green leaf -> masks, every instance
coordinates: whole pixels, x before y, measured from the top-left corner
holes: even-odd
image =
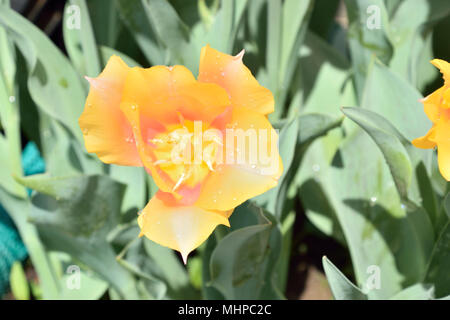
[[[405,80],[400,77],[378,61],[374,61],[369,74],[361,106],[364,108],[379,114],[389,119],[393,126],[409,141],[421,136],[431,127],[431,123],[423,111],[423,106],[420,102],[422,95]]]
[[[34,175],[25,178],[19,177],[16,179],[23,185],[38,192],[32,198],[33,209],[30,214],[30,218],[35,224],[44,225],[50,225],[72,236],[76,236],[91,237],[89,236],[103,237],[119,222],[119,210],[123,195],[124,190],[123,186],[104,176],[86,176],[64,177],[52,178],[45,175]]]
[[[61,279],[62,285],[61,287],[62,289],[58,298],[58,299],[63,300],[97,300],[101,298],[104,294],[108,287],[108,283],[96,277],[91,273],[80,269],[79,273],[75,274],[65,273]],[[68,285],[72,280],[74,276],[80,278],[76,280],[79,281],[80,287],[78,288],[73,288]]]
[[[333,295],[336,300],[366,300],[369,298],[349,280],[345,276],[335,265],[324,256],[322,260],[324,270]]]
[[[293,79],[294,83],[290,85],[294,97],[289,108],[291,113],[300,110],[301,112],[326,113],[331,116],[341,116],[338,106],[356,104],[356,98],[352,82],[350,80],[350,69],[351,65],[343,55],[333,47],[322,39],[310,32],[307,31],[304,44],[299,53],[299,63]]]
[[[61,122],[71,130],[72,135],[82,141],[82,136],[77,121],[84,104],[85,93],[79,77],[68,60],[51,41],[48,37],[30,22],[14,11],[0,5],[0,24],[6,28],[8,33],[14,41],[25,58],[27,62],[29,72],[28,87],[31,96],[40,109]]]
[[[96,19],[91,19],[91,21],[97,42],[100,45],[114,47],[117,40],[120,27],[121,27],[118,14],[118,11],[115,3],[111,4],[111,0],[97,0],[93,1],[89,1],[87,2],[89,14]]]
[[[168,287],[168,296],[174,299],[179,299],[186,298],[193,299],[197,297],[196,293],[190,285],[189,281],[190,281],[186,268],[182,264],[180,258],[176,256],[174,251],[166,247],[161,246],[154,242],[144,238],[144,246],[146,254],[151,260],[151,264],[155,266],[154,271],[155,276],[164,280]]]
[[[389,23],[387,11],[382,0],[345,0],[349,20],[348,35],[349,47],[353,63],[354,75],[356,90],[359,99],[361,99],[364,88],[365,80],[367,76],[369,66],[374,56],[387,64],[390,60],[393,53],[393,49],[389,37]],[[368,9],[371,5],[375,10],[369,12]],[[371,28],[367,27],[369,23],[372,27]],[[379,22],[379,26],[374,25]]]
[[[278,294],[273,286],[274,284],[273,274],[275,265],[279,254],[278,246],[280,245],[280,234],[273,221],[268,220],[269,216],[262,215],[262,210],[256,207],[244,204],[236,209],[233,215],[235,220],[239,216],[244,215],[257,217],[259,224],[243,227],[231,232],[222,239],[214,250],[211,257],[210,264],[210,274],[211,276],[210,285],[220,291],[226,299],[243,299],[276,298]],[[233,228],[237,227],[237,223],[232,220],[231,224]]]
[[[30,290],[26,276],[20,261],[16,261],[11,267],[10,276],[10,282],[11,290],[14,296],[18,300],[30,300]]]
[[[425,274],[424,283],[430,283],[434,285],[436,297],[440,298],[450,294],[450,279],[448,275],[448,271],[450,267],[450,220],[448,220],[442,230],[432,250],[428,265]]]
[[[142,1],[117,0],[116,3],[121,19],[124,24],[130,31],[130,35],[134,37],[137,43],[150,64],[153,65],[160,65],[165,63],[165,54],[159,40],[154,32],[148,16]]]
[[[447,194],[444,200],[444,208],[445,212],[450,220],[450,193],[448,194]]]
[[[139,167],[128,167],[124,166],[110,165],[109,168],[110,172],[109,173],[112,178],[126,186],[124,198],[122,204],[121,210],[124,214],[130,210],[134,210],[134,214],[145,206],[146,196],[146,185],[145,177],[146,173],[144,169]]]
[[[412,178],[412,164],[407,152],[403,144],[407,142],[389,122],[383,117],[373,112],[359,108],[342,108],[343,113],[360,126],[364,130],[368,133],[378,146],[383,154],[391,173],[400,196],[405,201],[409,198],[408,193]]]
[[[28,187],[37,191],[31,199],[31,207],[30,218],[39,230],[39,235],[46,247],[50,250],[65,252],[75,259],[80,261],[94,271],[103,279],[109,283],[120,293],[122,297],[135,299],[137,295],[134,280],[130,274],[116,261],[114,252],[105,237],[119,221],[120,210],[124,189],[122,185],[105,176],[82,176],[53,178],[43,175],[36,175],[25,178],[18,177],[19,182]]]
[[[194,257],[190,259],[189,260],[187,265],[190,281],[191,283],[194,288],[199,289],[202,287],[202,261],[200,257]]]
[[[84,63],[86,67],[86,75],[92,77],[96,77],[101,71],[101,63],[96,41],[89,14],[87,5],[85,0],[70,0],[71,4],[78,6],[80,13],[80,18],[82,22],[82,29],[73,29],[68,32],[80,32],[79,38],[81,39],[82,52],[84,59]]]
[[[303,148],[316,139],[325,135],[331,130],[338,128],[341,124],[343,119],[342,117],[338,118],[325,114],[311,113],[306,114],[299,115],[299,123],[298,140],[297,145]]]
[[[267,18],[269,22],[267,33],[267,43],[266,62],[269,79],[269,87],[274,94],[275,100],[277,104],[275,111],[270,117],[277,120],[282,116],[285,109],[285,101],[287,96],[289,85],[291,81],[298,62],[297,58],[300,47],[303,42],[312,8],[313,1],[301,1],[291,0],[285,1],[275,0],[268,2]]]
[[[417,284],[406,288],[389,299],[392,300],[430,300],[434,299],[434,290],[433,286],[421,284]]]
[[[368,266],[377,264],[383,272],[380,289],[367,292],[370,298],[387,299],[406,287],[422,281],[434,240],[434,232],[431,220],[421,208],[401,201],[391,174],[382,153],[370,137],[357,126],[348,122],[343,125],[344,131],[335,130],[309,147],[303,157],[303,162],[298,177],[301,187],[300,194],[303,205],[309,213],[314,212],[316,221],[327,219],[326,231],[338,236],[341,229],[351,255],[358,285],[364,284],[367,279],[366,271]],[[416,133],[428,124],[418,100],[421,95],[404,80],[400,78],[378,63],[374,63],[366,85],[363,107],[387,117],[402,135],[410,139],[421,135]]]

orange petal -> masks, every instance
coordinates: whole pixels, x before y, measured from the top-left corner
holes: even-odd
[[[180,114],[183,119],[200,120],[207,125],[225,111],[230,104],[228,96],[224,89],[215,84],[200,83],[193,76],[189,70],[182,66],[167,67],[161,66],[156,66],[149,69],[133,68],[128,72],[123,94],[121,108],[132,126],[140,156],[145,166],[151,174],[159,188],[166,192],[170,192],[177,181],[173,181],[153,164],[157,160],[152,151],[153,147],[149,140],[153,134],[172,124],[180,124]]]
[[[435,147],[436,146],[436,142],[434,141],[435,131],[434,127],[432,128],[431,128],[425,136],[418,138],[414,139],[412,142],[413,145],[418,148],[425,149],[430,149]]]
[[[222,164],[217,166],[216,170],[210,173],[204,182],[196,204],[202,208],[220,210],[228,210],[234,208],[245,201],[262,193],[276,186],[283,170],[283,166],[278,150],[278,136],[265,116],[257,112],[243,108],[234,108],[231,123],[233,127],[233,132],[227,129],[224,146],[224,158]],[[245,145],[239,145],[238,139],[230,139],[234,134],[238,135],[247,134],[253,138],[246,138]],[[233,147],[229,146],[228,140],[235,142]]]
[[[79,119],[79,124],[83,134],[87,151],[96,154],[103,162],[129,166],[142,166],[136,147],[132,138],[133,136],[132,129],[126,118],[119,107],[125,80],[127,74],[130,69],[118,56],[112,56],[109,60],[103,72],[96,78],[89,78],[90,86],[90,91],[86,101],[85,108]]]
[[[167,67],[163,66],[156,66],[148,69],[136,68],[132,68],[127,77],[123,95],[123,102],[138,109],[140,114],[159,122],[165,125],[179,122],[179,113],[187,119],[209,121],[222,112],[231,103],[225,90],[217,85],[197,82],[191,72],[186,68],[182,66]],[[123,111],[127,113],[128,109]]]
[[[431,61],[431,62],[434,66],[438,68],[443,75],[446,85],[449,86],[450,84],[450,63],[440,59],[435,59]]]
[[[437,150],[438,154],[438,163],[440,172],[443,177],[448,181],[450,181],[450,142],[446,141],[444,142],[438,142],[438,146]]]
[[[443,87],[434,92],[423,99],[421,100],[424,105],[424,110],[427,116],[433,123],[437,121],[439,118],[440,113],[439,108],[442,103],[442,97],[443,91],[446,89]]]
[[[215,229],[217,225],[222,224],[229,227],[228,218],[232,211],[224,212],[205,210],[195,206],[171,206],[167,205],[155,195],[149,202],[138,219],[138,223],[141,229],[141,234],[160,245],[165,246],[180,252],[185,263],[189,254],[203,243]]]
[[[201,53],[198,80],[202,82],[215,83],[224,88],[230,96],[233,106],[238,107],[245,107],[263,114],[268,114],[274,112],[274,99],[272,94],[269,89],[262,87],[253,76],[248,68],[242,63],[243,51],[235,57],[219,52],[208,45],[203,47]]]

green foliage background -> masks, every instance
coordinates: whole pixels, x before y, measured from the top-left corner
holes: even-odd
[[[430,299],[450,297],[450,201],[447,197],[448,185],[438,173],[435,151],[414,149],[409,141],[426,133],[431,125],[418,100],[442,84],[439,73],[429,62],[432,58],[450,58],[448,35],[450,1],[443,0],[345,0],[347,23],[335,23],[340,1],[334,0],[72,0],[67,2],[63,23],[65,54],[39,29],[19,14],[9,9],[9,0],[0,0],[0,117],[2,132],[0,136],[0,201],[10,214],[18,228],[40,280],[41,297],[45,299],[97,299],[107,294],[112,299],[283,299],[285,295],[296,210],[301,205],[308,219],[321,233],[338,241],[350,252],[356,283],[351,283],[325,256],[322,264],[335,299]],[[280,131],[280,150],[285,170],[278,187],[238,207],[232,216],[230,229],[219,227],[185,267],[174,252],[138,236],[136,214],[157,189],[143,169],[102,164],[95,156],[86,153],[78,123],[88,88],[83,76],[96,77],[112,54],[120,55],[130,66],[183,64],[197,75],[200,49],[208,43],[215,49],[234,54],[245,48],[244,61],[260,82],[274,93],[277,109],[269,118]],[[21,135],[37,143],[46,163],[46,174],[24,177],[20,159],[22,144]],[[29,297],[20,265],[14,267],[13,289],[22,297]],[[73,263],[81,267],[81,290],[70,290],[66,283],[72,279],[66,268]],[[372,265],[380,267],[381,288],[366,290]],[[381,29],[367,28],[371,4],[380,10]],[[69,28],[72,4],[80,9],[81,29]],[[26,187],[33,190],[31,198],[26,194]]]

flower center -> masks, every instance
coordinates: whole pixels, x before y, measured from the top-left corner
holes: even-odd
[[[204,179],[210,171],[214,171],[223,144],[220,132],[214,129],[205,130],[201,121],[191,121],[182,119],[179,124],[170,126],[166,132],[158,134],[148,142],[154,145],[154,153],[157,159],[154,163],[174,182],[173,191],[179,188],[182,183],[190,187],[194,187]]]

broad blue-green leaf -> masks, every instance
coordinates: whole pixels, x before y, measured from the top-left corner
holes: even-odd
[[[165,63],[165,55],[164,50],[151,25],[142,1],[117,0],[116,3],[122,21],[130,31],[130,33],[135,39],[140,48],[147,59],[152,65],[160,65]]]
[[[273,268],[279,253],[276,243],[279,245],[279,230],[277,233],[277,227],[261,213],[257,212],[261,210],[253,206],[249,207],[247,203],[237,208],[234,213],[236,220],[240,215],[252,216],[259,215],[257,224],[243,227],[231,232],[222,239],[212,253],[210,264],[210,285],[220,291],[226,299],[246,299],[275,298],[277,294],[273,286]],[[237,223],[232,220],[231,224],[233,228],[237,227]]]
[[[432,27],[436,22],[445,17],[450,13],[450,2],[443,0],[428,1],[414,0],[405,0],[398,5],[392,17],[390,24],[390,30],[392,43],[394,47],[394,53],[390,65],[391,68],[413,84],[422,89],[437,76],[438,72],[429,62],[433,57]]]
[[[266,61],[269,83],[269,88],[273,93],[277,104],[274,113],[270,118],[279,119],[282,115],[285,108],[284,104],[288,93],[288,88],[294,74],[298,61],[298,53],[305,36],[308,22],[312,9],[312,1],[302,1],[290,0],[282,2],[281,0],[268,1],[267,19],[270,21],[267,32]]]
[[[408,200],[408,193],[412,178],[413,170],[411,161],[406,150],[401,141],[396,133],[396,129],[383,117],[373,112],[360,108],[343,108],[342,110],[345,115],[355,122],[364,130],[368,133],[378,146],[383,154],[387,164],[388,165],[398,191],[403,200]]]
[[[189,285],[189,278],[185,268],[182,266],[180,258],[176,256],[175,252],[167,247],[163,247],[147,239],[144,239],[144,245],[145,251],[148,257],[151,258],[151,262],[155,267],[154,271],[156,277],[164,280],[168,287],[168,296],[174,299],[191,298],[196,298],[195,292],[193,292],[193,288]]]
[[[91,77],[95,77],[100,73],[101,69],[101,62],[99,53],[91,21],[89,14],[88,8],[85,0],[70,0],[70,3],[77,6],[80,10],[80,17],[83,28],[70,30],[73,32],[80,32],[79,38],[81,39],[81,43],[85,66],[86,68],[86,75]]]
[[[388,119],[392,124],[404,137],[410,141],[425,134],[431,126],[431,122],[426,116],[423,110],[423,106],[419,101],[423,96],[405,80],[400,77],[376,60],[372,66],[367,81],[361,106],[366,109],[373,111]]]
[[[168,1],[162,0],[143,0],[142,2],[144,10],[156,36],[158,37],[158,41],[162,44],[166,51],[165,63],[178,64],[184,65],[193,71],[194,59],[198,61],[198,52],[194,52],[189,43],[189,32],[187,26],[183,23],[174,9]]]
[[[233,51],[236,36],[249,0],[231,0],[229,1],[220,1],[220,7],[217,13],[213,18],[212,24],[210,28],[206,33],[206,38],[202,40],[208,42],[211,46],[217,50],[230,54],[236,54]],[[240,51],[241,47],[237,50]]]
[[[353,67],[356,90],[359,99],[361,99],[364,88],[365,80],[367,76],[370,63],[374,56],[387,64],[390,60],[393,53],[393,49],[389,37],[389,23],[388,16],[383,0],[345,0],[346,7],[349,20],[348,35],[349,46],[353,63]]]
[[[335,265],[324,256],[322,260],[324,270],[333,295],[336,300],[366,300],[369,298],[349,280],[345,276]]]
[[[109,0],[97,0],[93,1],[88,1],[87,3],[89,12],[91,17],[91,21],[97,42],[98,44],[103,46],[114,47],[116,43],[120,27],[121,27],[118,15],[118,11],[115,3],[113,3]]]
[[[147,174],[143,168],[137,167],[130,167],[124,166],[110,165],[109,169],[110,177],[124,184],[126,188],[121,210],[124,213],[132,209],[136,209],[135,212],[142,209],[145,205],[146,195],[145,175]]]
[[[355,125],[344,124],[345,136],[337,130],[320,144],[307,150],[304,159],[309,161],[308,166],[302,165],[299,174],[302,189],[315,190],[309,193],[311,198],[317,193],[315,204],[326,204],[315,209],[322,216],[335,217],[339,227],[333,223],[328,226],[332,231],[341,229],[350,252],[358,285],[363,285],[368,277],[366,271],[368,266],[377,265],[382,270],[381,289],[368,292],[370,298],[389,298],[406,287],[422,281],[434,240],[434,233],[430,219],[424,211],[417,207],[401,202],[391,175],[382,153],[370,137]],[[399,132],[408,139],[422,135],[417,132],[427,124],[422,108],[417,101],[419,94],[407,82],[375,62],[366,84],[363,107],[378,113],[388,118]],[[311,208],[306,201],[302,201],[308,210]],[[300,189],[300,195],[305,194],[305,190]],[[320,163],[318,167],[312,167]]]
[[[81,141],[82,137],[77,121],[83,107],[85,95],[80,79],[68,60],[51,41],[48,37],[30,22],[12,10],[0,5],[0,24],[4,26],[24,56],[27,62],[29,72],[28,89],[34,101],[39,107],[43,111],[60,121],[70,129],[72,134]]]
[[[107,233],[118,223],[124,186],[105,176],[80,176],[61,178],[53,178],[42,175],[36,175],[25,178],[17,178],[23,185],[38,191],[32,196],[30,218],[38,227],[40,237],[48,249],[65,252],[75,259],[80,261],[94,271],[103,279],[111,284],[125,298],[137,298],[136,290],[133,278],[115,259],[115,254],[106,240]]]
[[[45,175],[35,175],[24,178],[18,176],[17,180],[25,186],[38,192],[32,198],[33,209],[29,218],[36,224],[41,225],[50,225],[72,236],[95,237],[105,238],[107,232],[113,228],[119,221],[120,205],[122,201],[124,186],[104,176],[49,177]]]
[[[108,283],[100,279],[99,279],[89,272],[83,270],[79,270],[81,271],[75,275],[70,273],[65,273],[61,279],[62,286],[60,287],[62,288],[60,293],[58,299],[63,300],[97,300],[101,298],[104,294],[108,287]],[[79,281],[80,286],[79,288],[72,288],[67,284],[72,282],[73,276],[79,276],[79,280],[78,279],[75,281]]]
[[[450,279],[448,270],[450,269],[450,218],[446,223],[438,237],[432,249],[430,259],[425,274],[424,282],[433,284],[435,288],[435,292],[437,299],[450,294]]]
[[[414,285],[407,288],[401,291],[389,299],[394,300],[430,300],[434,299],[434,290],[433,286],[421,284],[420,283],[415,285]]]
[[[327,113],[332,116],[341,116],[339,107],[343,105],[353,105],[357,102],[353,86],[350,77],[350,64],[344,56],[322,39],[310,32],[307,32],[304,44],[299,52],[300,58],[296,73],[290,86],[294,97],[289,108],[291,113],[300,110],[303,112]]]

